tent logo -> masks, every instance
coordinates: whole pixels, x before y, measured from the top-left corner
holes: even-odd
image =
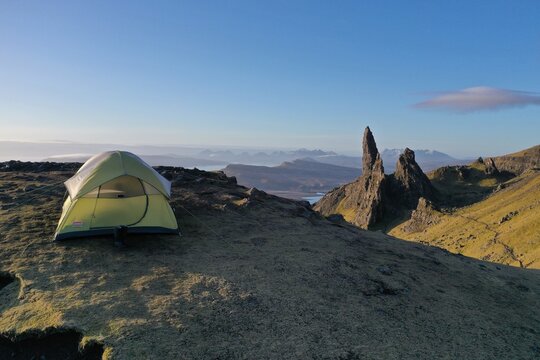
[[[83,226],[84,222],[82,221],[73,221],[72,224],[73,227],[79,227]]]

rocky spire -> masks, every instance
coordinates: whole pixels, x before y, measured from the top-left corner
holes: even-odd
[[[416,210],[420,198],[424,198],[426,203],[435,197],[435,190],[427,177],[416,162],[414,152],[407,148],[399,158],[396,168],[396,172],[392,175],[385,175],[381,156],[377,149],[375,141],[369,127],[366,127],[363,138],[363,175],[353,182],[335,189],[327,194],[315,205],[315,209],[326,216],[337,214],[342,215],[345,220],[365,229],[372,228],[385,219],[394,219],[405,211]]]
[[[410,208],[416,208],[419,198],[423,197],[429,200],[433,198],[435,191],[430,181],[420,168],[416,161],[414,152],[407,147],[400,156],[396,165],[396,169],[394,175],[394,180],[395,186],[393,190],[399,197],[405,205]]]
[[[381,220],[384,214],[384,205],[383,201],[384,197],[385,177],[382,159],[378,150],[372,133],[369,127],[366,127],[363,139],[363,172],[359,182],[361,196],[356,201],[359,210],[353,222],[363,228],[368,228],[372,225]]]
[[[364,174],[370,173],[376,165],[380,165],[382,169],[382,161],[376,145],[375,140],[371,131],[369,127],[366,127],[363,137],[363,160],[362,158],[363,165],[362,169]],[[378,161],[381,164],[377,164]]]

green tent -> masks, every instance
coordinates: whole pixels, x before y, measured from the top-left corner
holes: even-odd
[[[114,229],[120,226],[126,226],[129,233],[178,233],[178,227],[175,216],[168,202],[171,194],[171,183],[133,153],[122,151],[110,151],[96,155],[88,160],[78,171],[75,175],[64,183],[68,192],[68,196],[64,204],[62,214],[55,235],[55,240],[92,235],[114,234]]]

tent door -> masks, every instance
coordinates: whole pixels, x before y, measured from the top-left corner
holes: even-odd
[[[95,201],[95,206],[92,219],[91,228],[101,228],[114,227],[122,225],[134,225],[142,220],[146,214],[148,205],[148,198],[141,180],[131,176],[122,176],[100,186],[97,190]]]

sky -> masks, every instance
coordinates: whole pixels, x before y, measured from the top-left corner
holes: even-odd
[[[441,150],[457,157],[504,154],[540,143],[540,1],[279,1],[28,1],[0,0],[0,140],[42,141],[63,140],[90,143],[198,145],[285,148],[318,148],[349,153],[360,152],[362,130],[369,124],[380,148],[408,148]]]

